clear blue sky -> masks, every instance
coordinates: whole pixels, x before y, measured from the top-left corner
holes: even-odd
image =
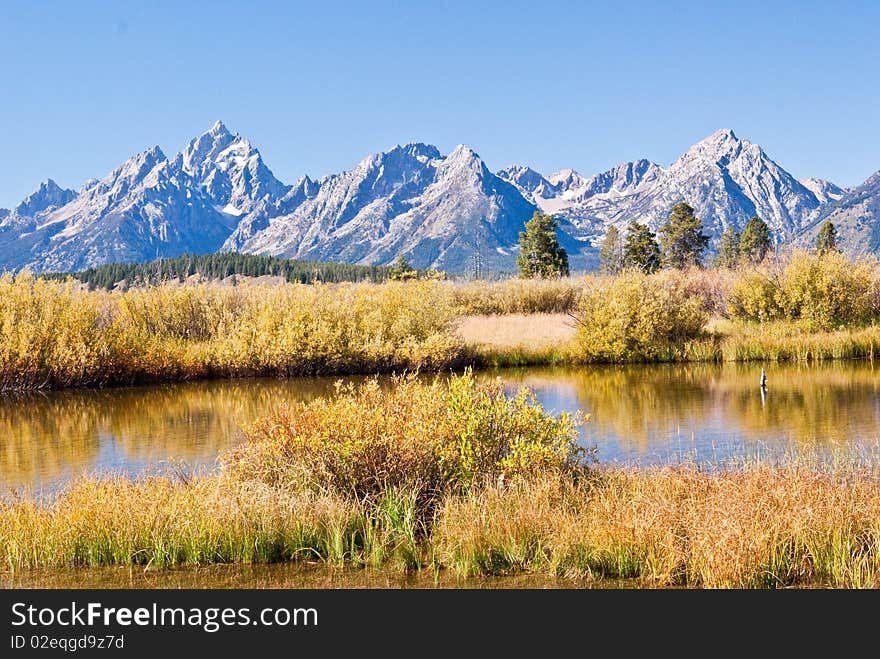
[[[587,175],[641,156],[666,166],[690,145],[722,126],[758,143],[796,177],[817,176],[854,186],[880,167],[880,2],[533,2],[196,2],[4,2],[0,5],[0,154],[0,206],[12,206],[47,176],[77,190],[89,177],[101,177],[132,154],[157,143],[171,156],[218,118],[253,141],[277,176],[288,183],[305,173],[315,177],[349,168],[369,153],[414,140],[432,143],[445,152],[462,142],[472,146],[494,170],[517,161],[546,173],[569,166]]]

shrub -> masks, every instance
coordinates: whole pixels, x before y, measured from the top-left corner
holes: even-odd
[[[864,259],[851,262],[839,252],[831,250],[821,255],[810,255],[804,252],[797,252],[785,270],[778,302],[789,319],[806,319],[826,328],[836,323],[852,323],[863,322],[875,311],[872,307],[872,291],[877,278],[876,261]]]
[[[391,282],[384,284],[287,284],[275,287],[261,285],[230,287],[207,285],[180,287],[170,284],[123,292],[83,291],[80,284],[9,275],[0,276],[0,390],[188,379],[220,375],[276,375],[371,372],[412,369],[443,369],[456,365],[463,358],[464,346],[451,327],[456,312],[448,283],[437,281]]]
[[[734,285],[729,298],[728,309],[733,317],[762,322],[778,319],[801,320],[814,328],[828,329],[839,323],[853,324],[864,322],[877,315],[877,292],[880,287],[877,265],[875,259],[862,259],[852,262],[833,249],[818,256],[798,251],[780,273],[766,269],[741,273]]]
[[[662,361],[680,358],[686,343],[703,336],[708,317],[701,309],[700,300],[687,294],[679,282],[671,278],[630,270],[615,279],[596,281],[584,294],[579,308],[575,315],[578,323],[578,339],[582,357],[589,361]]]
[[[779,302],[779,282],[763,271],[744,271],[736,278],[728,298],[727,311],[733,317],[755,321],[764,322],[780,318],[783,314]]]
[[[247,431],[248,441],[222,458],[225,469],[236,477],[291,489],[306,489],[362,498],[377,497],[389,489],[416,492],[420,506],[432,502],[443,492],[464,491],[487,480],[546,471],[572,471],[580,468],[583,451],[577,446],[577,426],[581,419],[563,413],[557,418],[547,414],[526,388],[512,397],[506,396],[500,381],[480,383],[468,372],[450,379],[447,386],[438,379],[426,384],[413,375],[397,377],[391,389],[383,389],[375,378],[360,385],[338,385],[336,396],[283,407],[271,417],[255,422]]]

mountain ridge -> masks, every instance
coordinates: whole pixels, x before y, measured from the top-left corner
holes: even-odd
[[[656,230],[679,200],[691,203],[714,242],[729,225],[740,230],[752,215],[763,217],[778,240],[800,242],[822,218],[839,218],[844,243],[853,249],[867,240],[871,250],[880,250],[880,229],[872,233],[880,220],[879,185],[865,183],[849,191],[817,177],[798,180],[768,156],[759,145],[740,138],[730,129],[721,129],[694,144],[666,168],[643,157],[588,176],[567,168],[545,176],[527,165],[515,164],[493,172],[471,146],[459,145],[444,156],[436,146],[414,141],[366,156],[350,169],[316,178],[303,176],[292,185],[278,180],[252,143],[218,121],[170,158],[156,145],[132,156],[102,178],[88,180],[79,191],[65,190],[49,178],[13,209],[0,209],[0,269],[77,270],[119,260],[137,261],[182,254],[233,251],[292,258],[330,260],[370,265],[388,264],[402,253],[417,267],[466,272],[478,262],[483,271],[514,271],[519,230],[536,209],[555,215],[560,222],[560,241],[570,253],[573,270],[595,266],[599,242],[610,226],[625,227],[635,219]]]

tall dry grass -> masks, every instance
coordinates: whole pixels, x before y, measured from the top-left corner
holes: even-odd
[[[853,469],[829,473],[795,466],[777,467],[754,465],[741,470],[710,474],[689,467],[641,470],[597,468],[579,482],[559,473],[512,480],[444,495],[434,516],[421,515],[411,492],[390,490],[371,500],[276,487],[223,475],[183,480],[156,477],[139,481],[83,479],[53,502],[10,501],[0,504],[0,561],[7,572],[33,568],[144,564],[155,568],[237,562],[315,561],[412,569],[449,569],[463,576],[527,573],[594,579],[635,578],[661,586],[736,588],[815,587],[880,587],[880,492],[875,475]]]
[[[811,360],[873,357],[880,309],[880,269],[872,259],[851,264],[837,253],[820,257],[797,253],[786,263],[733,273],[725,270],[665,271],[651,275],[627,272],[618,277],[461,283],[433,280],[360,284],[189,286],[166,285],[123,292],[85,291],[77,284],[36,279],[26,274],[0,276],[0,391],[260,375],[278,376],[444,370],[464,366],[647,361]],[[578,342],[543,343],[535,331],[512,344],[509,322],[483,322],[478,329],[486,335],[462,337],[463,317],[514,317],[527,313],[529,324],[549,322],[565,313],[580,319]]]
[[[454,305],[458,314],[464,316],[472,316],[506,314],[551,314],[566,313],[577,307],[584,285],[583,280],[577,278],[541,279],[524,279],[514,278],[498,282],[479,281],[455,284],[451,289]]]
[[[446,499],[431,536],[435,562],[466,575],[540,571],[558,575],[594,578],[642,578],[664,585],[734,588],[801,586],[880,587],[880,490],[874,474],[851,469],[830,473],[795,466],[779,467],[753,465],[738,471],[710,474],[689,468],[599,470],[593,479],[579,483],[552,478],[526,480],[507,487],[492,486],[470,496]]]
[[[414,519],[405,494],[391,493],[371,506],[327,494],[276,489],[254,481],[240,481],[223,475],[188,479],[156,476],[135,482],[120,477],[110,480],[82,479],[51,503],[22,500],[0,502],[0,560],[7,571],[31,568],[118,565],[142,565],[156,568],[221,563],[245,563],[302,560],[369,565],[401,562],[407,568],[417,561]]]

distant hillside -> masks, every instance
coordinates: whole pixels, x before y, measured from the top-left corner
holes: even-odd
[[[312,283],[316,281],[325,282],[358,282],[363,281],[380,282],[388,279],[392,268],[385,266],[363,266],[345,263],[306,261],[228,252],[206,255],[184,255],[174,258],[164,258],[147,262],[110,264],[70,273],[52,273],[44,276],[56,279],[73,278],[87,284],[90,289],[101,288],[110,289],[123,282],[125,286],[150,285],[173,280],[182,281],[194,275],[199,275],[209,280],[220,280],[233,275],[252,277],[269,276],[282,277],[288,282]]]

